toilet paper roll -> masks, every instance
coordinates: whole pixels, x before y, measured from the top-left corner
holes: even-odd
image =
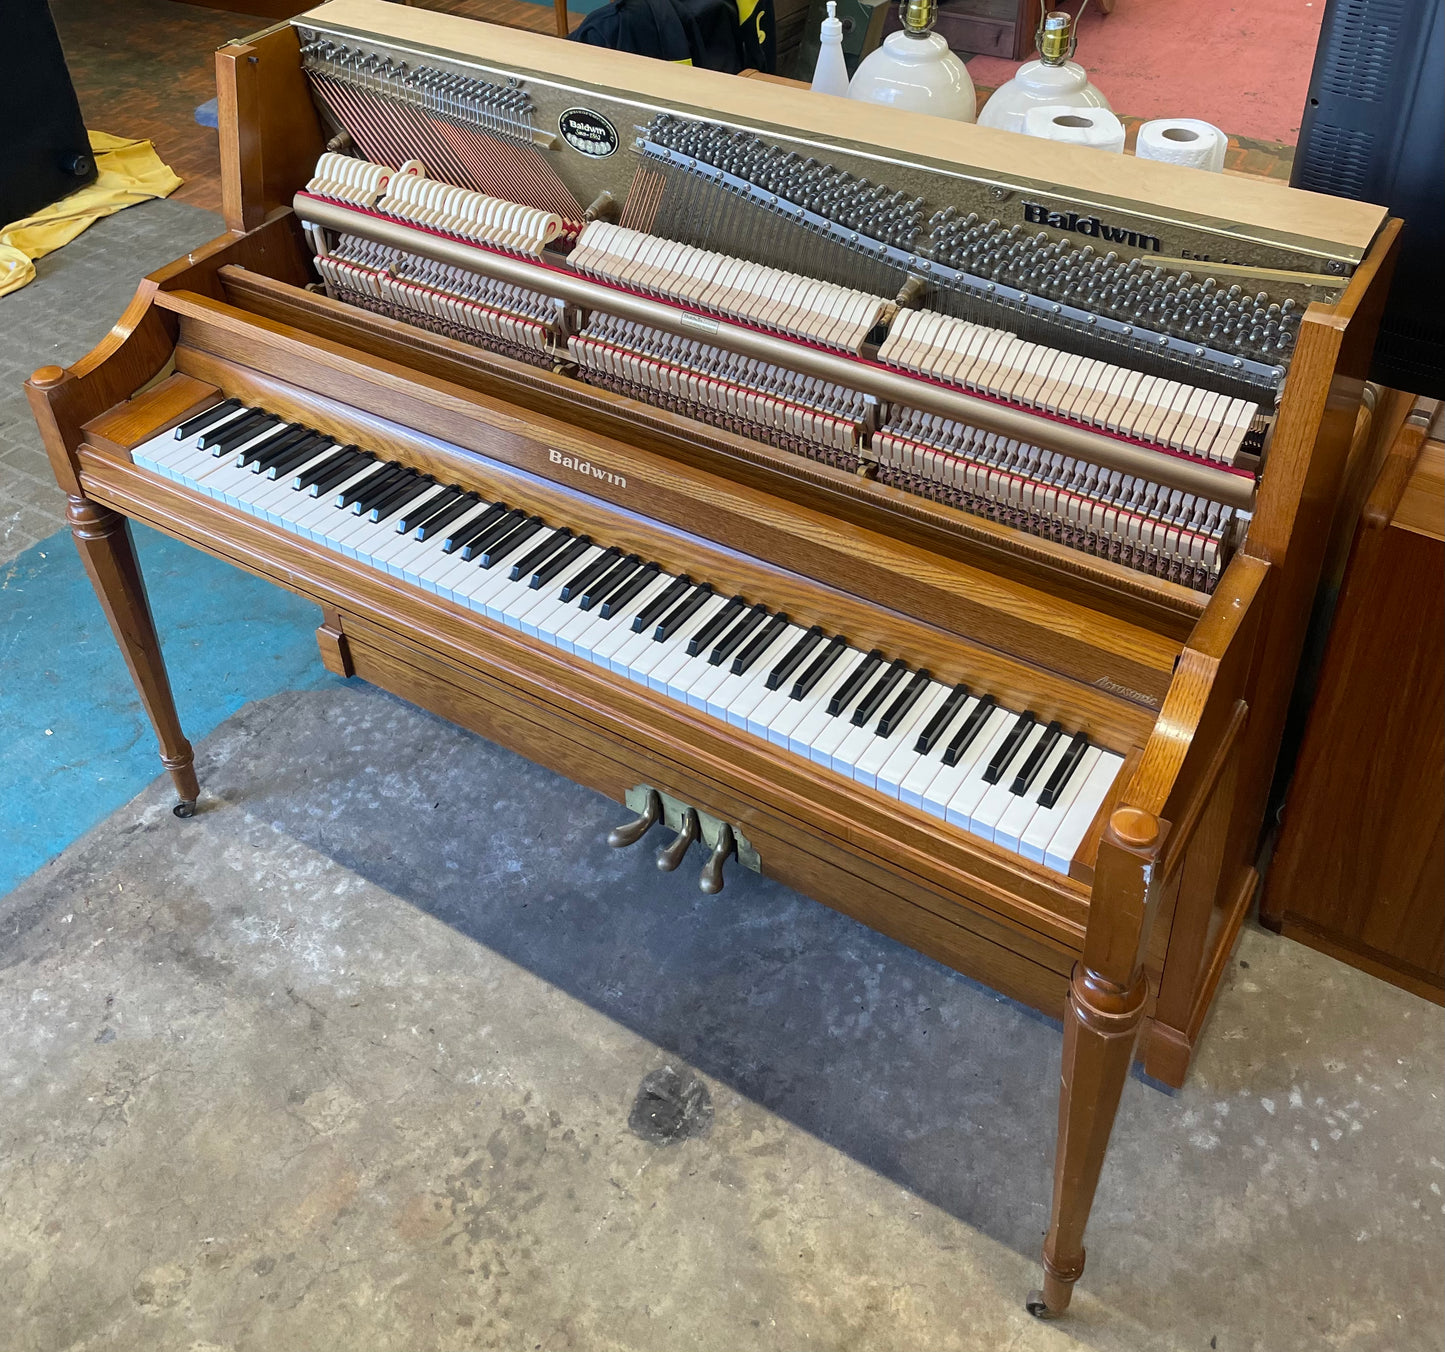
[[[1139,130],[1136,146],[1137,158],[1156,160],[1216,172],[1222,172],[1227,146],[1227,137],[1219,128],[1202,120],[1185,118],[1158,119],[1145,123]]]
[[[1060,142],[1089,146],[1117,153],[1123,152],[1125,131],[1118,118],[1107,109],[1074,107],[1066,105],[1046,105],[1028,109],[1023,130],[1028,135]]]

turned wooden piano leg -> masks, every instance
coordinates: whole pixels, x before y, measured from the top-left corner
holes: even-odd
[[[135,555],[129,522],[125,517],[82,496],[69,496],[67,517],[81,557],[159,741],[162,763],[171,775],[179,797],[173,812],[182,818],[193,815],[199,792],[192,747],[182,732],[144,584]]]
[[[1043,1253],[1043,1290],[1029,1293],[1027,1309],[1038,1318],[1058,1317],[1069,1307],[1074,1284],[1083,1272],[1085,1257],[1083,1240],[1118,1107],[1145,1012],[1148,986],[1141,963],[1153,910],[1149,883],[1160,837],[1160,824],[1152,815],[1124,807],[1113,814],[1101,843],[1091,913],[1082,960],[1073,968],[1066,1008],[1061,1069],[1059,1122],[1051,1216]]]

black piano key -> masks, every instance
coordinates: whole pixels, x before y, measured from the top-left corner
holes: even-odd
[[[852,725],[859,727],[865,726],[882,707],[892,692],[907,673],[906,661],[896,658],[886,669],[875,684],[860,700],[851,717]]]
[[[293,489],[304,490],[309,488],[341,465],[360,461],[361,453],[356,447],[339,447],[327,459],[298,475],[293,483]]]
[[[313,497],[322,497],[328,495],[342,484],[357,474],[364,472],[369,465],[378,465],[373,456],[362,453],[346,464],[339,465],[325,476],[313,483],[310,491]]]
[[[735,675],[745,674],[765,651],[775,642],[778,636],[789,624],[788,615],[780,613],[773,616],[768,622],[735,656],[730,668],[731,673]]]
[[[1078,733],[1072,740],[1068,749],[1047,782],[1038,799],[1038,806],[1042,808],[1054,807],[1090,746],[1086,734]]]
[[[922,695],[931,682],[931,674],[925,669],[920,669],[913,677],[881,719],[876,730],[878,736],[888,738]]]
[[[454,502],[462,496],[461,490],[453,486],[444,486],[437,492],[409,508],[397,522],[398,533],[407,533],[439,514],[442,509]]]
[[[1015,723],[996,751],[983,775],[984,782],[991,785],[997,783],[1007,769],[1037,721],[1032,714],[1026,712],[1018,715]]]
[[[822,639],[823,631],[820,626],[815,625],[802,635],[769,674],[765,687],[770,690],[777,690]]]
[[[375,468],[364,477],[346,488],[337,495],[336,504],[338,508],[348,509],[379,484],[387,482],[395,476],[398,466],[384,462],[377,462]]]
[[[253,472],[264,473],[274,464],[286,458],[298,447],[316,445],[318,449],[329,443],[327,439],[313,429],[292,424],[283,434],[244,453],[245,458],[252,462]]]
[[[847,649],[846,640],[840,635],[834,637],[797,680],[789,694],[790,699],[801,700],[808,694]]]
[[[465,493],[432,517],[422,523],[416,530],[416,538],[421,541],[434,538],[442,534],[453,522],[473,509],[483,501],[478,494]]]
[[[606,598],[599,610],[599,616],[604,619],[611,619],[631,602],[643,589],[652,584],[661,570],[659,565],[651,562],[635,573],[620,587]]]
[[[254,442],[238,453],[235,464],[239,468],[249,465],[257,473],[264,467],[261,462],[281,453],[310,430],[298,425],[282,423],[260,441]]]
[[[689,656],[696,656],[716,640],[745,608],[746,603],[741,596],[735,595],[689,640],[686,650]]]
[[[631,626],[632,632],[640,633],[652,626],[680,600],[685,596],[692,586],[690,577],[685,574],[678,577],[646,606],[633,620]]]
[[[367,515],[370,521],[379,523],[429,491],[434,485],[434,481],[428,476],[420,476],[396,488],[382,500],[373,504]]]
[[[726,634],[716,644],[708,659],[710,665],[717,666],[727,659],[768,616],[767,606],[756,604],[748,610]]]
[[[282,454],[304,436],[308,429],[281,423],[269,436],[248,446],[236,454],[234,463],[237,468],[249,467],[253,473],[260,473],[264,462]]]
[[[1016,775],[1010,787],[1010,792],[1015,795],[1022,795],[1028,791],[1043,765],[1051,754],[1061,734],[1061,723],[1052,720],[1047,726],[1045,731]]]
[[[560,554],[556,554],[533,574],[529,582],[529,589],[539,589],[549,583],[577,561],[593,545],[590,537],[584,534],[571,542]]]
[[[248,413],[243,414],[210,432],[203,434],[197,441],[198,449],[209,449],[214,450],[218,443],[229,438],[247,427],[259,427],[271,419],[270,415],[261,410],[254,410]],[[218,456],[222,452],[215,451]]]
[[[263,472],[267,480],[276,481],[292,476],[296,471],[323,452],[330,443],[328,437],[305,438],[292,445],[288,451],[272,461]]]
[[[299,477],[293,484],[293,488],[304,488],[312,498],[322,498],[353,474],[360,472],[374,462],[372,457],[352,448]]]
[[[594,559],[564,586],[559,593],[559,599],[564,602],[570,601],[580,596],[584,590],[609,570],[621,556],[621,548],[611,546]]]
[[[274,435],[279,430],[289,430],[289,424],[278,416],[263,414],[259,417],[251,419],[239,419],[217,428],[202,439],[209,442],[216,456],[225,455],[254,437]]]
[[[733,597],[704,624],[688,641],[688,657],[695,657],[714,642],[722,632],[747,608],[747,603],[742,597]]]
[[[827,713],[831,716],[837,716],[852,703],[883,662],[883,654],[878,650],[873,648],[831,698],[827,707]]]
[[[195,435],[228,414],[241,407],[240,401],[233,398],[227,398],[180,424],[174,430],[175,440],[185,440]]]
[[[420,478],[416,471],[401,465],[392,465],[387,475],[374,478],[369,484],[362,486],[354,504],[358,514],[363,514],[382,501],[390,497],[396,490]]]
[[[462,561],[479,560],[481,556],[492,548],[526,519],[527,514],[521,509],[512,509],[467,541],[461,552]]]
[[[950,767],[956,765],[990,718],[996,706],[996,702],[993,696],[982,696],[947,746],[942,758],[943,764]]]
[[[658,623],[653,633],[653,640],[660,642],[665,641],[674,636],[708,600],[714,594],[710,584],[702,584],[685,597],[677,606]]]
[[[217,438],[212,444],[213,455],[217,458],[221,458],[235,451],[249,441],[264,436],[268,439],[287,426],[280,419],[268,418],[229,434],[229,425],[219,430]]]
[[[400,466],[393,466],[389,473],[376,476],[341,496],[350,496],[355,492],[352,509],[355,515],[366,515],[374,506],[388,498],[398,488],[416,479],[415,472]]]
[[[534,516],[525,519],[479,554],[479,564],[484,570],[489,569],[509,557],[529,539],[545,526],[545,522],[539,517]]]
[[[504,503],[492,503],[483,513],[460,525],[446,536],[443,542],[443,552],[450,554],[455,552],[488,529],[512,510]]]
[[[966,701],[970,693],[967,684],[960,683],[956,685],[921,733],[915,744],[914,750],[918,753],[926,756],[931,751]]]
[[[538,545],[509,569],[509,580],[519,580],[536,572],[538,568],[573,539],[571,531],[566,528],[557,528]]]
[[[584,589],[578,603],[580,610],[589,611],[608,597],[640,568],[643,563],[637,554],[629,554],[617,562],[604,574]]]

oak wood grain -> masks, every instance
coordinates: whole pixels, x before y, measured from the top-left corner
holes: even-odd
[[[1445,444],[1424,439],[1434,402],[1421,400],[1401,424],[1358,524],[1266,891],[1263,912],[1286,933],[1445,1004],[1445,656],[1437,639],[1445,624],[1445,542],[1397,516],[1423,463],[1427,476]]]

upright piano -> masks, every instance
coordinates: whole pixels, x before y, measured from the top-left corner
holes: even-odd
[[[423,706],[627,805],[610,844],[658,843],[657,865],[717,895],[734,869],[754,868],[1064,1022],[1056,1175],[1035,1315],[1062,1314],[1084,1266],[1083,1236],[1122,1087],[1136,1056],[1155,1080],[1180,1085],[1255,886],[1254,847],[1343,465],[1369,420],[1361,392],[1399,228],[1379,207],[1042,141],[589,48],[374,0],[337,0],[217,53],[226,234],[146,278],[111,334],[75,366],[37,370],[28,387],[79,549],[151,718],[185,818],[199,801],[192,754],[177,717],[127,523],[142,521],[316,602],[324,662]]]

